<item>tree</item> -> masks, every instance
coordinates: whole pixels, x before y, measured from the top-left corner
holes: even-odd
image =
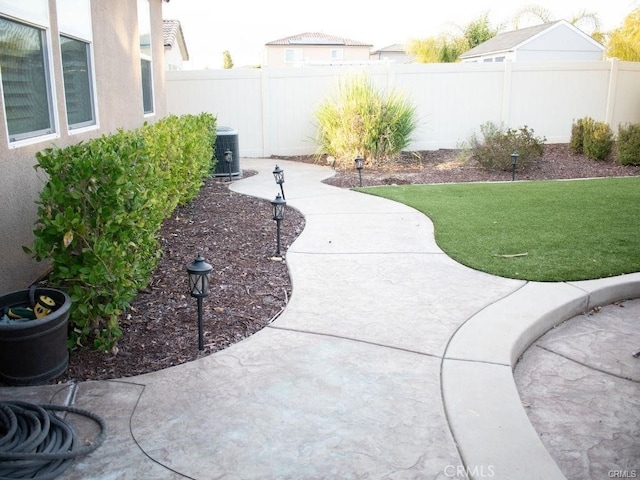
[[[406,52],[415,56],[418,63],[436,63],[440,62],[441,40],[437,37],[429,37],[421,40],[415,39],[410,39],[406,46]]]
[[[436,37],[429,37],[421,40],[411,39],[406,47],[407,52],[415,56],[418,63],[450,63],[458,61],[459,56],[466,51],[488,40],[496,35],[499,31],[501,27],[491,27],[487,12],[463,27],[459,27],[460,35],[452,35],[442,34]]]
[[[640,61],[640,7],[630,13],[624,20],[622,26],[612,31],[607,46],[607,56],[614,57],[624,61]]]
[[[596,32],[600,32],[601,26],[601,22],[598,14],[594,12],[590,12],[586,10],[583,10],[573,15],[568,21],[572,24],[584,31],[595,33]]]
[[[421,40],[415,39],[410,40],[406,46],[407,52],[415,56],[418,63],[452,63],[457,61],[460,54],[464,53],[468,49],[468,45],[464,37],[447,36],[443,34],[437,37],[429,37]]]
[[[605,35],[601,30],[601,22],[597,13],[583,10],[573,15],[571,18],[567,19],[568,22],[586,32],[595,40],[601,43],[605,42]],[[513,19],[513,25],[516,30],[520,28],[523,23],[531,23],[535,24],[544,23],[549,23],[555,21],[555,17],[549,9],[536,5],[530,5],[519,10]]]
[[[549,23],[554,20],[551,11],[543,7],[536,5],[530,5],[522,8],[517,12],[513,19],[513,25],[516,30],[520,28],[522,23],[526,23],[527,18],[528,19],[536,23]]]
[[[502,28],[502,26],[494,27],[491,26],[488,16],[488,12],[485,12],[484,14],[468,23],[462,30],[463,36],[466,39],[469,49],[473,48],[480,44],[485,42],[498,34]]]
[[[223,53],[223,68],[225,69],[229,69],[233,68],[234,65],[231,56],[230,52],[226,49]]]

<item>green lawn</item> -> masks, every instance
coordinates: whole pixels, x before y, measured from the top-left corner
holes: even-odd
[[[570,281],[599,278],[640,271],[640,177],[584,180],[391,186],[366,188],[361,191],[394,200],[409,205],[426,214],[434,222],[436,241],[445,252],[460,263],[478,270],[505,277],[538,281]]]

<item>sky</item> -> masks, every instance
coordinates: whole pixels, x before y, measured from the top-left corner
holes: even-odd
[[[372,51],[394,44],[403,44],[412,39],[420,39],[458,30],[487,12],[492,26],[505,25],[504,31],[513,30],[512,18],[524,7],[535,5],[548,9],[554,20],[569,19],[585,10],[598,14],[604,31],[619,27],[627,15],[636,8],[640,8],[640,0],[446,0],[435,2],[408,0],[370,0],[366,1],[340,0],[301,1],[297,0],[233,0],[226,2],[210,0],[171,0],[163,5],[163,18],[180,20],[190,58],[184,69],[217,69],[223,67],[223,51],[229,51],[235,67],[253,66],[262,64],[265,43],[306,32],[319,32],[373,44]]]

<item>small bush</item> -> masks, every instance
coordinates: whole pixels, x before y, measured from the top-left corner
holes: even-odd
[[[140,289],[145,287],[161,253],[157,233],[164,219],[170,215],[178,204],[187,202],[197,194],[204,178],[211,170],[213,145],[215,140],[215,118],[207,113],[197,116],[170,117],[133,131],[124,131],[62,148],[49,148],[36,154],[39,168],[47,173],[48,180],[40,194],[37,226],[32,250],[24,248],[38,260],[48,260],[51,264],[50,283],[65,290],[73,301],[70,313],[71,345],[86,346],[90,341],[95,349],[107,350],[113,347],[121,335],[118,317]]]
[[[586,156],[592,159],[600,161],[606,160],[610,155],[612,151],[614,143],[614,136],[611,128],[604,122],[597,121],[591,120],[584,123],[583,151]]]
[[[352,168],[354,159],[359,155],[363,157],[366,163],[373,165],[386,162],[411,144],[411,136],[417,125],[415,117],[415,108],[401,93],[394,91],[386,95],[376,89],[367,76],[356,76],[339,83],[336,95],[322,103],[314,113],[318,126],[315,142],[318,147],[317,156],[325,154],[332,156],[336,159],[335,165],[340,168]]]
[[[612,130],[605,122],[597,121],[589,117],[584,117],[573,122],[571,132],[570,148],[574,153],[583,154],[592,159],[597,160],[606,160],[612,152],[614,141],[614,136]]]
[[[472,156],[484,168],[488,170],[511,170],[512,164],[511,153],[518,152],[518,168],[525,168],[532,162],[544,154],[544,137],[536,137],[533,130],[526,126],[515,129],[510,128],[505,130],[492,122],[487,122],[480,127],[482,137],[473,134],[468,143]]]
[[[640,165],[640,124],[629,124],[625,125],[620,125],[618,130],[617,151],[617,161],[622,165]]]
[[[587,118],[578,119],[573,122],[571,130],[570,148],[574,153],[579,154],[583,154],[583,144],[584,136],[585,124],[589,119]]]

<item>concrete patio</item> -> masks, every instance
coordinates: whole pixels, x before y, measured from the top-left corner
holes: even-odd
[[[18,398],[37,403],[74,404],[104,417],[109,428],[107,440],[96,452],[78,460],[61,478],[68,479],[363,479],[443,479],[448,478],[551,479],[580,478],[585,471],[604,479],[609,471],[640,471],[640,443],[638,439],[640,360],[630,355],[639,345],[640,302],[633,299],[586,316],[595,307],[640,297],[640,274],[573,283],[540,283],[494,277],[460,265],[443,253],[435,243],[431,220],[402,204],[322,184],[333,171],[316,165],[278,161],[286,173],[285,192],[288,205],[304,213],[307,227],[286,253],[294,294],[282,315],[259,333],[218,353],[190,363],[138,377],[68,385],[0,388],[0,399]],[[278,190],[271,174],[273,160],[242,159],[242,167],[259,173],[231,184],[236,192],[272,200]],[[82,438],[91,438],[91,427],[80,424]]]

